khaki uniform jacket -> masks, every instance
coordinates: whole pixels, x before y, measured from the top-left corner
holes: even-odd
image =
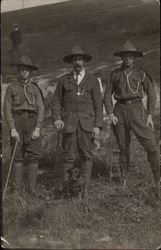
[[[37,122],[36,127],[41,127],[44,117],[44,108],[45,110],[43,98],[41,94],[40,90],[36,83],[35,84],[32,78],[30,83],[26,88],[26,93],[28,97],[28,101],[25,95],[24,86],[22,83],[21,84],[17,78],[17,81],[8,86],[5,97],[4,102],[4,116],[10,128],[15,128],[14,115],[15,112],[20,111],[32,111],[36,113],[37,113]]]
[[[97,78],[93,75],[85,71],[85,75],[81,82],[77,85],[73,75],[73,73],[65,74],[60,80],[57,86],[54,96],[52,106],[53,117],[54,121],[59,120],[63,120],[65,125],[64,128],[65,132],[73,133],[77,129],[79,121],[83,130],[88,131],[86,132],[91,132],[94,127],[103,127],[103,117],[102,102],[102,98],[99,85]]]
[[[108,115],[112,113],[113,112],[112,97],[113,92],[114,94],[114,98],[119,101],[120,100],[127,100],[137,98],[143,99],[143,95],[144,91],[147,95],[147,102],[148,113],[153,115],[154,114],[155,106],[155,102],[156,98],[154,86],[151,78],[144,70],[139,68],[140,67],[134,66],[136,67],[133,67],[128,77],[126,75],[124,71],[124,68],[122,67],[113,71],[109,77],[107,86],[104,97],[104,102],[106,110]]]

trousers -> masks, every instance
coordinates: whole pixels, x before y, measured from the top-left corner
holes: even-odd
[[[147,128],[146,124],[147,120],[147,116],[146,112],[143,116],[143,110],[141,100],[139,101],[134,103],[128,104],[124,104],[116,103],[115,107],[114,108],[114,113],[118,119],[118,124],[115,126],[113,126],[113,131],[119,146],[120,152],[120,162],[125,170],[128,170],[129,162],[129,150],[131,139],[130,131],[132,130],[136,137],[144,148],[147,153],[149,163],[155,165],[158,169],[159,165],[159,154],[158,147],[155,140],[155,137],[153,129],[149,126]],[[156,171],[157,173],[160,171]]]
[[[31,135],[32,137],[32,133],[36,126],[37,118],[37,114],[33,112],[31,113],[25,112],[21,112],[19,113],[15,113],[14,116],[15,127],[20,136],[20,141],[18,142],[14,160],[17,162],[22,162],[24,161],[24,157],[26,156],[27,162],[30,163],[37,163],[38,160],[40,156],[40,138],[36,139],[37,140],[32,140]],[[12,150],[15,144],[15,143],[14,139],[11,138],[11,148]]]
[[[83,130],[80,124],[78,124],[78,127],[75,132],[71,133],[64,133],[63,136],[62,140],[63,154],[63,162],[62,162],[64,170],[64,181],[67,181],[68,179],[68,175],[67,173],[69,169],[73,168],[73,166],[77,156],[77,152],[79,155],[79,157],[82,163],[82,165],[87,166],[85,165],[91,166],[93,161],[92,142],[92,132],[87,132]],[[86,171],[82,166],[82,171]]]

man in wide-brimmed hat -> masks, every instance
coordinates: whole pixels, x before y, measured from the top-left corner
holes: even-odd
[[[154,135],[154,126],[152,118],[154,114],[155,110],[155,99],[156,101],[154,86],[151,79],[147,73],[143,70],[138,67],[134,64],[137,57],[142,57],[143,53],[137,50],[133,44],[128,40],[121,51],[114,53],[115,56],[121,57],[123,62],[121,67],[113,71],[110,76],[107,88],[105,93],[104,100],[105,107],[108,115],[110,123],[113,125],[113,131],[119,145],[120,151],[120,165],[124,181],[126,180],[129,163],[130,132],[131,129],[139,141],[142,145],[146,151],[148,155],[148,160],[151,166],[155,181],[155,191],[156,195],[159,195],[159,182],[160,178],[159,159],[159,154]],[[144,110],[142,105],[143,91],[147,93],[147,111]],[[114,110],[111,103],[112,93],[117,101]]]
[[[42,124],[44,113],[44,104],[42,95],[39,88],[37,84],[31,77],[31,71],[38,70],[38,67],[32,63],[31,59],[27,55],[22,55],[15,64],[17,66],[18,74],[16,81],[9,85],[8,89],[7,87],[4,103],[4,116],[9,126],[11,134],[11,145],[13,149],[16,140],[18,140],[17,149],[15,154],[14,163],[14,186],[16,191],[20,191],[23,178],[24,168],[24,160],[26,156],[28,179],[28,191],[33,193],[35,191],[38,168],[38,162],[40,151],[40,129]]]
[[[63,164],[64,170],[63,183],[64,191],[68,190],[69,178],[69,170],[72,169],[77,155],[78,150],[82,165],[81,170],[84,181],[85,188],[84,191],[87,192],[89,187],[91,175],[92,167],[92,161],[93,157],[92,152],[92,139],[98,136],[103,123],[102,106],[102,99],[99,84],[97,78],[93,75],[86,71],[84,67],[84,63],[90,61],[92,57],[82,51],[82,50],[78,45],[73,49],[71,54],[64,57],[63,61],[72,65],[73,71],[63,76],[60,80],[57,86],[54,97],[53,104],[53,114],[54,124],[57,130],[63,130],[63,137],[62,141],[63,147]]]

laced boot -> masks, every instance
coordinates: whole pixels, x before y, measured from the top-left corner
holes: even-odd
[[[63,183],[63,188],[62,192],[64,197],[67,198],[69,197],[69,184],[70,186],[69,179],[69,173],[68,173],[71,168],[72,170],[73,164],[64,164],[64,168]]]
[[[36,184],[38,172],[38,164],[37,162],[35,163],[30,163],[28,166],[28,189],[29,193],[34,194],[32,195],[36,195],[35,188],[36,190]]]
[[[82,176],[84,180],[83,183],[82,197],[84,197],[88,198],[88,194],[90,183],[92,171],[93,164],[92,161],[87,160],[89,161],[84,161],[82,168]]]
[[[151,163],[151,167],[153,174],[155,182],[154,187],[154,192],[157,197],[160,198],[160,194],[161,196],[160,191],[160,166],[158,161]]]
[[[125,188],[127,187],[127,168],[126,164],[120,163],[120,179],[122,187]]]
[[[18,194],[21,189],[22,182],[23,178],[24,170],[23,166],[23,162],[15,162],[14,165],[14,192]]]

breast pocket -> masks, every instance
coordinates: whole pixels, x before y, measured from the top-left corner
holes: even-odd
[[[85,98],[89,98],[91,96],[92,88],[91,86],[85,86],[83,87],[82,85],[83,91],[83,95]]]
[[[36,92],[31,90],[29,90],[27,94],[28,96],[28,100],[32,106],[33,105],[36,103]]]
[[[68,83],[65,83],[64,86],[63,94],[66,96],[72,96],[76,88],[77,87]]]
[[[142,81],[142,79],[138,77],[135,78],[133,77],[130,82],[135,88],[136,86],[137,88],[138,84],[139,86]]]
[[[19,93],[13,93],[12,97],[12,101],[14,106],[20,105],[20,97]]]

